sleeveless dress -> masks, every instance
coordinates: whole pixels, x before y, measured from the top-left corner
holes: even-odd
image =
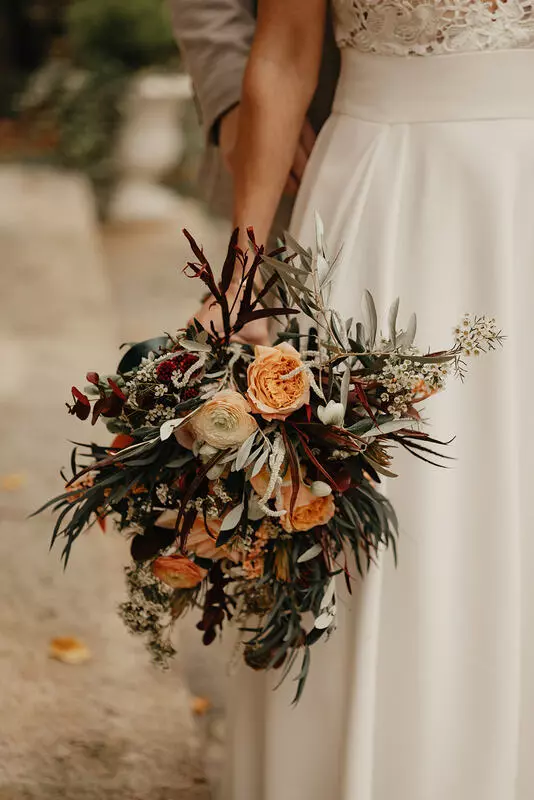
[[[494,315],[507,337],[503,349],[473,363],[465,383],[452,383],[446,393],[426,402],[431,434],[444,440],[456,436],[447,453],[456,459],[448,469],[438,469],[401,454],[394,461],[401,477],[388,481],[387,492],[398,511],[401,525],[398,568],[388,553],[349,597],[342,595],[339,627],[328,642],[313,647],[310,679],[299,706],[290,707],[294,684],[272,691],[276,677],[240,671],[231,710],[227,800],[531,800],[534,796],[534,592],[534,522],[532,492],[534,441],[530,404],[533,397],[534,201],[534,1],[521,0],[335,0],[334,9],[343,65],[333,112],[320,135],[306,173],[291,226],[301,242],[313,243],[315,210],[322,216],[332,254],[342,248],[332,302],[346,317],[358,315],[363,289],[370,289],[382,310],[399,294],[403,313],[418,312],[420,346],[438,349],[451,341],[452,329],[466,311]]]

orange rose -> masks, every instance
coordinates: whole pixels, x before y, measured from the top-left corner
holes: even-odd
[[[207,575],[207,571],[203,569],[186,557],[179,555],[171,555],[173,556],[160,557],[155,560],[152,566],[153,575],[164,583],[174,589],[186,589],[196,587],[203,579]]]
[[[234,550],[225,545],[217,547],[216,542],[222,523],[222,518],[204,520],[203,514],[198,514],[192,526],[187,539],[187,549],[200,558],[204,558],[214,560],[219,560],[223,558],[228,558],[235,562],[240,561],[240,555]]]
[[[253,477],[250,480],[250,482],[257,495],[261,498],[264,496],[268,488],[269,483],[270,479],[270,473],[269,469],[264,465],[261,470]]]
[[[257,422],[251,414],[251,408],[244,396],[234,390],[224,390],[215,394],[190,421],[189,425],[196,439],[220,450],[240,445],[257,429]]]
[[[310,386],[308,376],[304,370],[290,378],[283,377],[302,366],[302,361],[297,350],[285,342],[274,347],[256,346],[255,351],[255,360],[248,366],[248,386],[247,395],[254,411],[260,414],[265,420],[283,420],[295,411],[310,401]]]
[[[316,496],[306,484],[301,482],[292,515],[290,512],[292,485],[283,484],[281,492],[281,502],[277,503],[278,511],[284,509],[287,513],[280,518],[281,526],[288,532],[306,531],[316,526],[326,524],[335,515],[335,506],[332,494],[325,496]]]

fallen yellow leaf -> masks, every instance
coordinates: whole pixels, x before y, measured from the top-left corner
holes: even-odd
[[[0,490],[8,492],[19,491],[26,483],[26,476],[21,473],[14,473],[0,476]]]
[[[211,703],[209,699],[205,697],[196,696],[192,698],[191,703],[191,709],[193,714],[197,716],[203,716],[209,711],[211,707]]]
[[[76,665],[87,662],[91,657],[90,651],[84,643],[73,637],[59,637],[51,640],[49,647],[49,656],[64,663]]]

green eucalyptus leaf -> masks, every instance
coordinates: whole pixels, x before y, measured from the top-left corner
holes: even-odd
[[[306,277],[309,275],[309,270],[297,266],[292,262],[286,262],[267,256],[262,257],[263,262],[271,267],[280,274],[285,281],[287,274],[294,275],[302,275]]]
[[[287,231],[284,234],[284,239],[287,247],[291,249],[294,252],[301,256],[302,260],[310,262],[312,254],[311,250],[307,250],[299,244],[295,238]]]

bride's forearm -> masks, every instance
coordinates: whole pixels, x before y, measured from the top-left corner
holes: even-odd
[[[253,225],[257,241],[265,241],[269,231],[292,165],[304,119],[316,85],[322,49],[324,22],[324,0],[304,0],[306,5],[300,8],[300,0],[261,0],[257,32],[244,80],[236,161],[234,168],[235,191],[234,222],[242,230]]]
[[[301,129],[308,106],[307,98],[294,85],[295,81],[275,65],[267,63],[257,63],[245,79],[241,112],[238,145],[238,158],[234,169],[235,189],[235,224],[243,229],[253,225],[258,241],[265,241],[291,168]]]

